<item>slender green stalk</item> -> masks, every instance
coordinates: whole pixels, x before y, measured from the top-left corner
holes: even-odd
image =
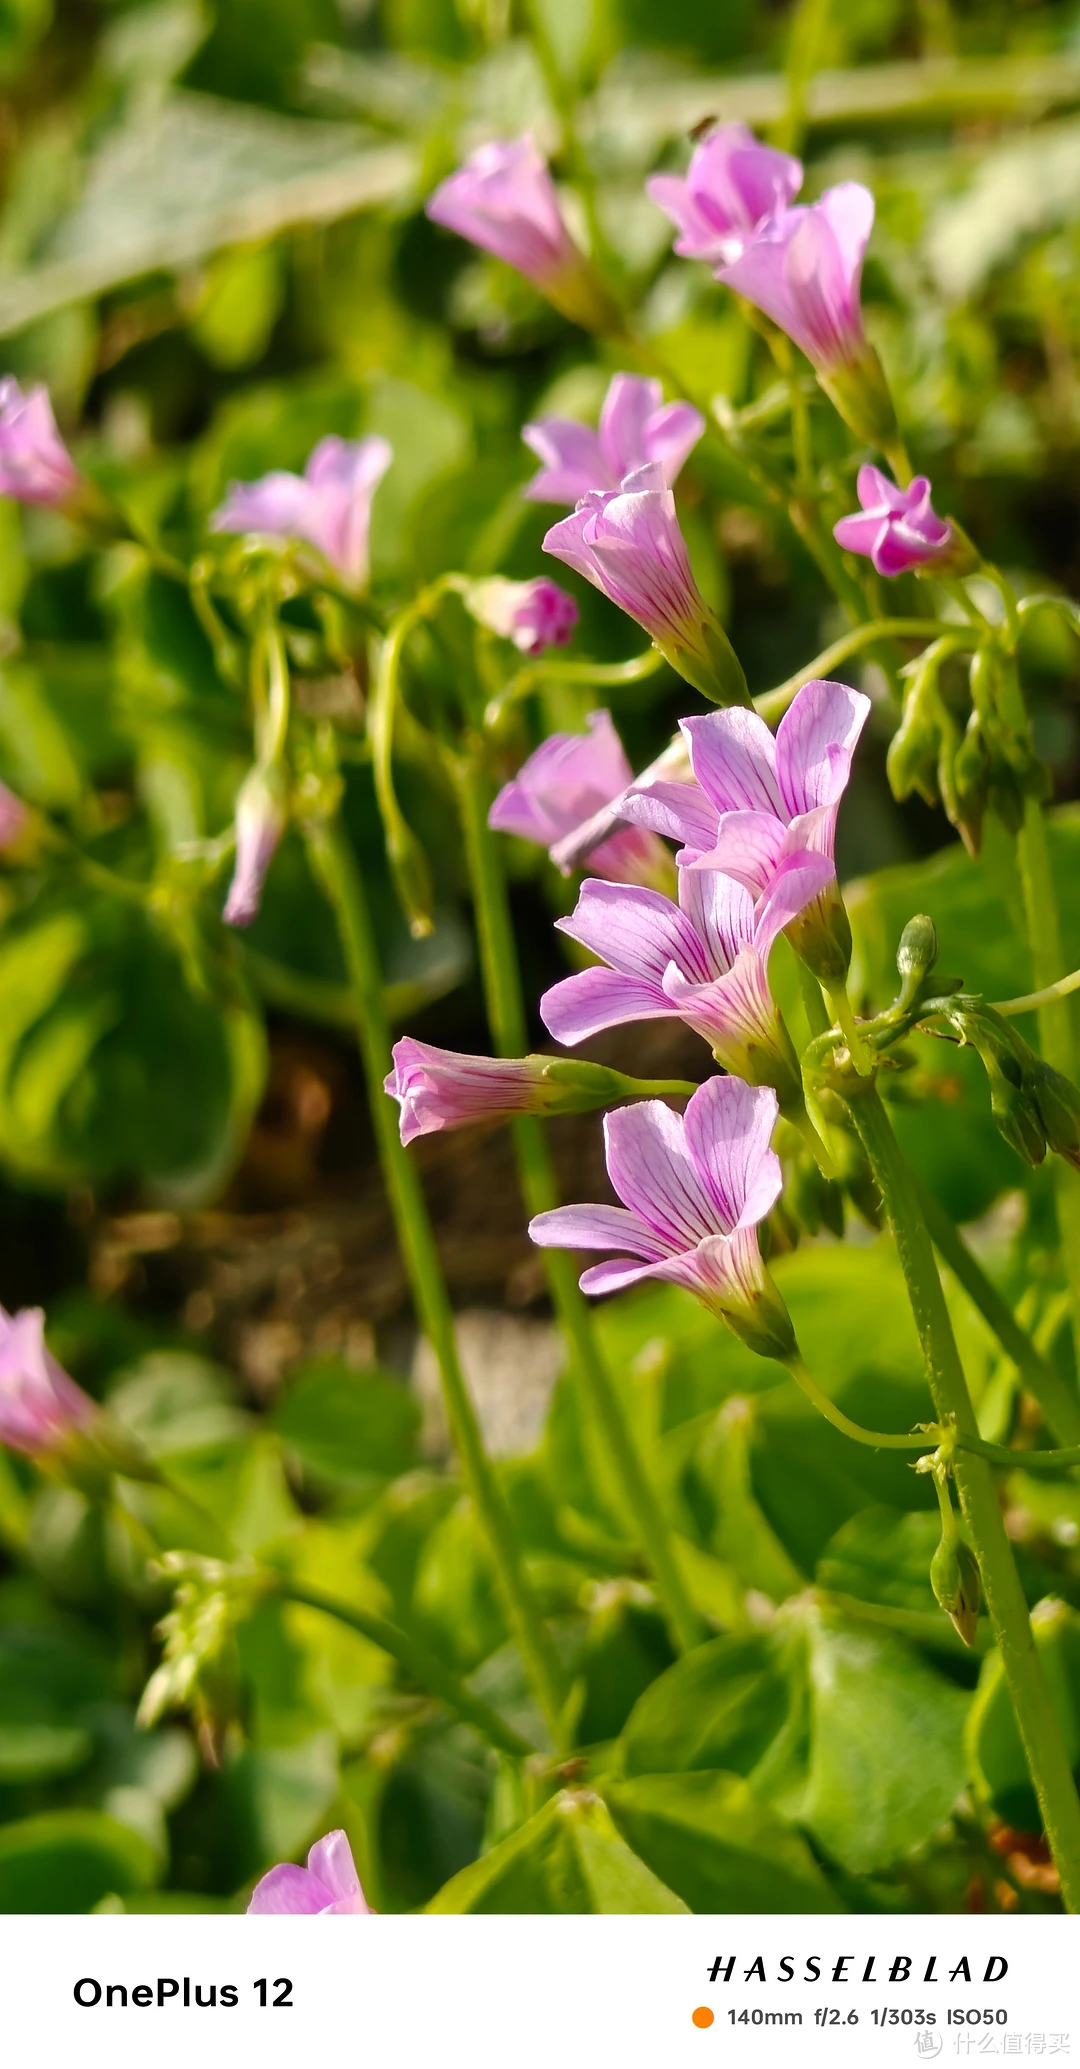
[[[1010,1000],[995,1003],[994,1010],[1005,1017],[1012,1017],[1044,1007],[1065,998],[1080,988],[1080,969],[1035,992]]]
[[[870,1077],[874,1068],[874,1058],[856,1022],[844,979],[834,983],[823,983],[822,987],[836,1023],[844,1037],[855,1070],[861,1077]]]
[[[458,1676],[420,1642],[379,1615],[340,1602],[316,1590],[283,1581],[273,1589],[279,1599],[315,1609],[349,1627],[399,1661],[410,1676],[474,1727],[490,1744],[507,1753],[524,1757],[538,1750],[513,1730],[488,1703],[472,1694]]]
[[[395,1108],[382,1089],[393,1062],[384,1010],[381,973],[362,881],[339,816],[309,822],[304,831],[313,871],[323,887],[336,916],[350,982],[356,994],[359,1016],[358,1032],[379,1155],[418,1316],[436,1355],[451,1427],[466,1485],[487,1540],[507,1612],[531,1683],[557,1749],[562,1749],[563,1673],[525,1572],[510,1512],[486,1452],[458,1359],[451,1307],[419,1177],[400,1141]]]
[[[939,1421],[954,1424],[961,1444],[953,1457],[954,1474],[1026,1757],[1068,1912],[1080,1912],[1080,1804],[1060,1724],[1034,1639],[1026,1605],[988,1462],[967,1448],[969,1440],[981,1441],[915,1183],[874,1084],[850,1084],[846,1093],[854,1122],[873,1170],[892,1228],[925,1360],[927,1376]]]
[[[829,673],[843,662],[867,648],[899,638],[931,640],[938,636],[960,634],[963,641],[963,628],[929,618],[886,618],[858,625],[839,638],[781,685],[754,698],[755,708],[770,724],[781,717],[805,683]]]
[[[1029,1390],[1039,1404],[1047,1425],[1061,1444],[1080,1444],[1080,1399],[1043,1356],[968,1247],[959,1231],[931,1193],[917,1181],[920,1205],[936,1250],[961,1284],[1022,1375]]]
[[[568,1253],[545,1249],[544,1260],[553,1301],[583,1385],[603,1433],[629,1512],[637,1525],[669,1626],[680,1651],[700,1642],[704,1631],[680,1572],[668,1527],[595,1336],[593,1323]],[[527,1031],[511,917],[497,843],[487,824],[489,797],[486,779],[473,759],[457,763],[456,773],[476,912],[487,1013],[495,1047],[501,1056],[521,1055],[527,1045]],[[530,1216],[552,1209],[559,1201],[550,1151],[539,1120],[521,1115],[511,1126],[523,1195]]]
[[[485,711],[485,725],[492,726],[509,706],[521,700],[539,686],[548,682],[593,685],[599,687],[618,687],[648,679],[667,664],[659,648],[651,647],[642,654],[619,663],[603,663],[539,660],[518,669],[491,698]]]
[[[916,1434],[883,1433],[870,1430],[850,1419],[824,1392],[813,1378],[800,1355],[796,1354],[785,1361],[786,1368],[802,1392],[829,1422],[846,1436],[863,1445],[877,1449],[916,1450],[924,1452],[935,1447],[940,1439],[940,1433],[931,1430]]]
[[[958,1447],[996,1464],[1015,1470],[1056,1473],[1080,1465],[1080,1446],[1065,1446],[1051,1450],[1029,1451],[996,1444],[983,1439],[964,1436],[956,1439]]]

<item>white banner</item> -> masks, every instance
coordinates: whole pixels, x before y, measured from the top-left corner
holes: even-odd
[[[1077,1920],[1059,1918],[508,1917],[240,1918],[236,1917],[7,1917],[2,1924],[2,2063],[104,2069],[337,2069],[352,2062],[410,2069],[717,2069],[803,2069],[1017,2061],[1080,2065],[1080,1937]]]

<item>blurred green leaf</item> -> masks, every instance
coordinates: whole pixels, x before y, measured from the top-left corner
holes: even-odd
[[[671,1913],[685,1911],[686,1907],[620,1839],[607,1810],[595,1797],[564,1792],[483,1858],[460,1872],[426,1907],[432,1913]]]
[[[696,1648],[657,1678],[638,1700],[623,1730],[620,1747],[624,1771],[630,1776],[690,1770],[724,1770],[746,1776],[757,1765],[785,1721],[790,1701],[788,1681],[776,1644],[763,1632],[740,1637],[722,1637]]]
[[[273,1427],[307,1467],[328,1480],[356,1481],[375,1475],[394,1475],[405,1472],[414,1461],[416,1439],[421,1421],[420,1406],[400,1381],[373,1368],[361,1371],[328,1358],[299,1368],[290,1375],[288,1387],[273,1411]]]
[[[984,1663],[978,1690],[970,1708],[966,1738],[969,1773],[978,1795],[1008,1824],[1030,1833],[1041,1830],[1041,1820],[1005,1682],[1000,1653],[995,1649]],[[1038,1605],[1032,1619],[1035,1641],[1062,1731],[1069,1763],[1080,1771],[1080,1615],[1060,1600],[1049,1599]]]
[[[619,1829],[644,1860],[696,1912],[831,1913],[842,1909],[804,1839],[754,1796],[746,1782],[730,1773],[696,1772],[681,1774],[654,1774],[604,1785],[604,1794]]]
[[[0,1827],[0,1904],[6,1912],[68,1913],[89,1911],[107,1892],[123,1893],[151,1887],[157,1876],[157,1864],[152,1849],[132,1830],[102,1812],[75,1809],[48,1811]]]

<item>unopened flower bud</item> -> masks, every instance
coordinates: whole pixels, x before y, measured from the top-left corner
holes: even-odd
[[[976,1558],[967,1543],[958,1538],[951,1545],[943,1537],[931,1561],[930,1578],[935,1598],[948,1616],[965,1645],[974,1645],[981,1598],[981,1578]]]
[[[908,922],[903,931],[897,952],[896,962],[902,985],[899,1004],[906,1007],[914,1003],[922,984],[933,968],[937,960],[938,944],[936,929],[931,918],[925,914],[917,914]]]
[[[1038,1105],[1030,1088],[1028,1073],[1019,1074],[1011,1056],[1003,1059],[984,1047],[982,1054],[990,1090],[992,1115],[999,1132],[1027,1164],[1034,1167],[1042,1163],[1046,1153],[1046,1136]]]
[[[541,577],[528,581],[516,581],[497,576],[467,584],[461,593],[466,609],[479,624],[515,645],[524,655],[537,656],[550,646],[564,646],[569,642],[580,615],[572,597],[549,578]]]
[[[593,1111],[651,1088],[617,1071],[587,1061],[535,1054],[513,1060],[456,1053],[404,1036],[393,1048],[394,1069],[384,1082],[385,1093],[399,1101],[401,1138],[405,1144],[422,1135],[488,1121],[504,1120],[518,1114],[548,1115]]]
[[[930,699],[913,690],[907,698],[901,723],[890,745],[886,760],[887,775],[894,796],[901,801],[915,790],[931,804],[937,801],[936,769],[940,745],[940,728],[937,716]]]
[[[1040,1060],[1026,1075],[1025,1086],[1034,1099],[1049,1148],[1061,1155],[1076,1168],[1080,1170],[1080,1093],[1068,1078],[1049,1065]]]
[[[247,927],[258,913],[263,883],[286,824],[286,782],[283,771],[275,764],[268,767],[257,766],[250,771],[238,794],[235,808],[236,864],[223,914],[226,924]]]

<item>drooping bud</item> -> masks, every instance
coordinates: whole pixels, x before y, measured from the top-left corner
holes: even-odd
[[[937,959],[938,947],[936,929],[931,918],[925,914],[917,914],[908,922],[903,931],[896,955],[897,970],[902,982],[898,1003],[905,1010],[914,1004],[924,981],[933,969]]]
[[[958,1538],[950,1544],[943,1536],[931,1561],[930,1578],[935,1597],[966,1646],[972,1646],[975,1640],[981,1597],[981,1576],[975,1556],[966,1542]]]
[[[1029,1166],[1035,1167],[1044,1161],[1047,1146],[1046,1136],[1038,1105],[1030,1090],[1027,1074],[1020,1071],[1012,1057],[1000,1054],[982,1045],[980,1051],[986,1072],[990,1091],[992,1115],[999,1132]]]
[[[1068,1078],[1039,1058],[1026,1075],[1026,1089],[1033,1096],[1048,1146],[1080,1170],[1080,1093]]]
[[[267,767],[257,766],[250,771],[238,794],[235,811],[236,863],[223,915],[226,924],[247,927],[258,914],[264,880],[286,824],[286,780],[280,767],[274,764]]]

